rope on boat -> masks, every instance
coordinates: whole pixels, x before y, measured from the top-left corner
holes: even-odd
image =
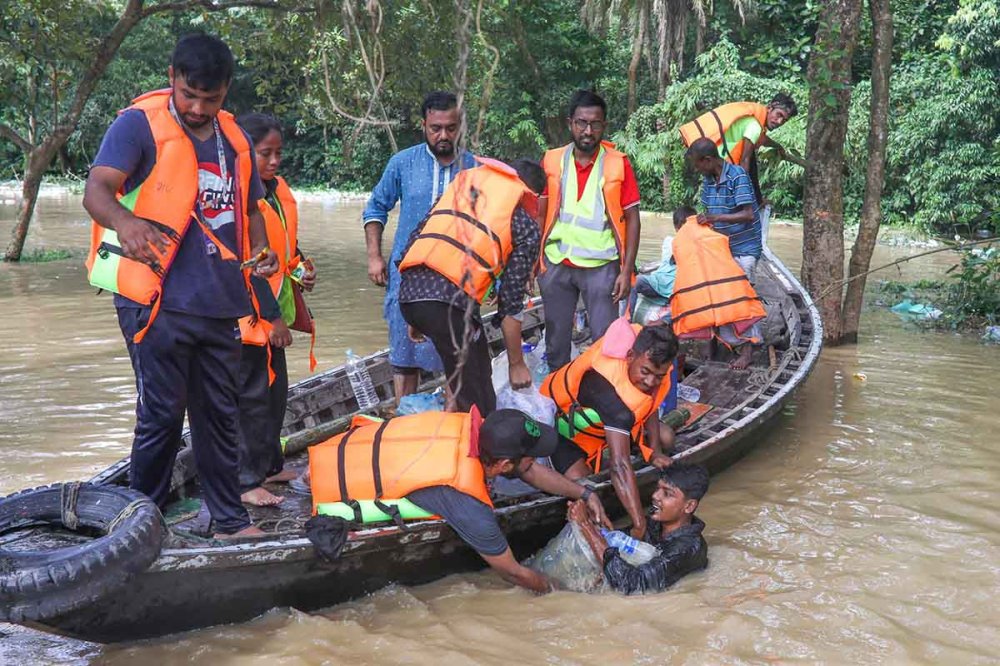
[[[110,522],[107,527],[106,532],[110,533],[117,529],[120,525],[137,511],[139,507],[143,505],[148,501],[146,497],[142,497],[142,498],[134,500],[123,508]]]

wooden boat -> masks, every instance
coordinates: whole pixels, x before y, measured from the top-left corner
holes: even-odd
[[[199,539],[187,533],[199,520],[182,510],[200,495],[188,441],[178,457],[173,476],[172,508],[165,512],[172,531],[153,565],[133,578],[126,588],[82,609],[46,620],[43,629],[101,642],[133,640],[209,626],[248,620],[276,606],[310,611],[362,596],[392,583],[411,585],[429,582],[448,574],[481,568],[484,562],[441,520],[413,522],[404,530],[390,524],[352,532],[340,558],[331,563],[320,559],[302,529],[310,509],[308,498],[289,494],[279,508],[252,508],[253,517],[269,536],[237,543]],[[688,362],[684,384],[701,390],[700,402],[711,405],[711,412],[679,433],[675,459],[706,464],[714,472],[730,464],[757,443],[760,429],[777,413],[816,363],[821,347],[821,323],[813,303],[796,279],[768,249],[758,267],[757,289],[770,311],[766,328],[772,346],[756,355],[748,371],[733,371],[724,362]],[[343,430],[358,406],[343,367],[337,367],[291,386],[285,425],[287,466],[304,468],[306,448]],[[561,529],[565,520],[565,499],[537,493],[497,501],[497,515],[516,555],[521,559],[536,551]],[[365,359],[385,409],[392,404],[392,386],[387,351]],[[624,515],[605,471],[590,481],[612,517]],[[129,464],[126,458],[91,479],[96,484],[126,484]],[[527,310],[524,325],[525,339],[541,335],[542,305],[536,302]],[[637,477],[645,501],[655,487],[656,471],[635,458]],[[503,348],[498,327],[487,316],[485,326],[495,353]]]

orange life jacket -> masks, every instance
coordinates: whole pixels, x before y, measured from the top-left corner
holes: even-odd
[[[716,108],[681,126],[679,130],[683,144],[688,147],[696,140],[703,137],[711,139],[716,145],[721,147],[723,157],[732,164],[739,165],[743,152],[743,140],[734,146],[726,145],[725,132],[739,119],[751,116],[757,120],[762,129],[760,139],[763,139],[767,131],[767,106],[753,102],[733,102]]]
[[[713,327],[734,324],[739,334],[748,328],[756,321],[766,316],[766,311],[745,273],[731,255],[728,237],[715,231],[708,226],[698,224],[695,217],[689,217],[672,242],[676,266],[674,289],[670,304],[673,330],[678,337],[709,337]]]
[[[570,426],[573,442],[587,453],[587,462],[595,472],[599,472],[602,454],[606,444],[604,425],[594,417],[589,405],[581,405],[578,400],[580,385],[585,373],[590,370],[594,370],[609,382],[618,396],[634,415],[634,424],[631,431],[632,441],[638,444],[645,459],[649,460],[652,450],[645,442],[644,426],[648,418],[654,414],[670,390],[671,382],[669,372],[654,395],[649,395],[634,386],[628,376],[628,363],[626,359],[608,355],[603,351],[607,335],[594,343],[576,359],[547,376],[540,387],[540,392],[553,400],[557,407],[557,420],[562,419]],[[643,327],[637,324],[631,324],[631,331],[635,336]],[[574,426],[582,418],[586,425],[581,428]],[[584,415],[584,409],[592,415]]]
[[[134,343],[140,343],[157,315],[162,299],[163,282],[175,258],[182,239],[192,222],[197,223],[195,209],[198,193],[198,164],[194,146],[185,131],[173,117],[168,107],[171,91],[167,89],[147,93],[134,99],[129,109],[137,109],[145,113],[156,148],[156,161],[143,183],[127,193],[118,192],[119,201],[137,217],[147,220],[164,233],[167,244],[165,252],[154,250],[159,260],[155,266],[124,257],[117,234],[93,221],[91,225],[91,244],[86,264],[90,283],[152,308],[148,324],[134,336]],[[250,144],[230,113],[220,110],[217,116],[220,129],[236,153],[235,167],[236,197],[235,204],[237,256],[218,240],[207,225],[202,224],[202,231],[217,246],[222,260],[238,261],[250,257],[249,219],[247,215],[247,199],[252,171]],[[249,270],[244,270],[244,279],[256,308],[256,302],[249,285]]]
[[[361,424],[357,418],[348,431],[309,448],[309,464],[314,514],[318,504],[356,500],[402,499],[412,491],[433,486],[448,486],[473,497],[492,507],[483,467],[478,456],[478,416],[468,413],[426,412],[396,417],[379,423]]]
[[[264,197],[258,201],[258,207],[264,220],[269,246],[277,255],[279,264],[278,270],[267,279],[272,292],[276,298],[281,294],[283,289],[296,288],[288,284],[292,274],[299,264],[297,237],[298,220],[297,203],[286,181],[281,176],[276,176],[275,196],[281,211],[276,210]],[[268,345],[270,332],[273,327],[270,322],[251,316],[240,318],[239,324],[243,343],[258,346]],[[310,362],[310,371],[314,370],[316,365],[314,350],[316,331],[314,321],[311,329]],[[296,307],[305,307],[301,299]]]
[[[416,237],[399,264],[400,273],[417,266],[428,267],[444,276],[478,302],[485,300],[491,286],[505,267],[513,248],[511,230],[512,215],[524,195],[530,192],[511,167],[494,160],[481,160],[483,166],[461,171],[447,188],[418,230]]]
[[[621,203],[621,191],[625,173],[624,162],[625,154],[616,150],[614,143],[602,140],[601,144],[606,151],[602,173],[602,190],[607,217],[614,235],[620,262],[624,265],[627,235],[624,210]],[[564,158],[567,151],[573,151],[573,143],[569,145],[546,151],[542,161],[542,165],[547,177],[547,191],[548,203],[542,234],[539,258],[539,270],[543,272],[545,268],[544,255],[549,235],[557,220],[563,194],[561,188]],[[589,177],[596,177],[592,172]]]

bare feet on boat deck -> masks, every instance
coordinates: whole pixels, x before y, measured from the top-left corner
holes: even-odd
[[[245,504],[262,507],[271,506],[275,506],[284,501],[284,497],[272,493],[262,487],[258,487],[241,494],[241,501]]]
[[[213,538],[225,540],[226,539],[233,539],[262,536],[267,535],[264,531],[253,525],[251,525],[237,532],[231,534],[217,533],[213,535]]]
[[[750,365],[752,353],[752,344],[744,344],[741,348],[739,354],[730,364],[731,368],[740,370],[745,369]]]
[[[265,483],[286,483],[298,477],[298,473],[296,471],[289,469],[283,469],[282,471],[265,479]]]

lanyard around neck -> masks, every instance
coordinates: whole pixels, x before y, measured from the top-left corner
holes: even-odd
[[[219,123],[217,117],[213,117],[212,121],[216,145],[219,169],[221,178],[224,184],[228,185],[228,171],[225,156],[223,141]],[[186,125],[180,118],[177,112],[171,95],[168,101],[168,107],[172,116],[181,128],[190,133]]]

